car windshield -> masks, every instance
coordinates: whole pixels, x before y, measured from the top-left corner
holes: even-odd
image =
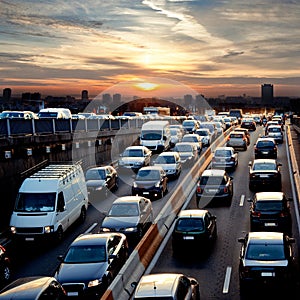
[[[226,181],[224,177],[220,176],[202,176],[200,180],[200,185],[222,185],[226,184]]]
[[[162,130],[143,130],[141,135],[141,139],[146,140],[160,140],[162,136]]]
[[[106,178],[106,174],[104,169],[97,169],[99,170],[93,169],[95,170],[88,170],[86,174],[86,180],[105,180]]]
[[[175,151],[182,152],[192,152],[192,148],[191,145],[179,145],[177,144],[174,149]]]
[[[71,246],[66,255],[64,259],[64,263],[93,263],[104,262],[107,260],[105,246],[103,245],[82,245],[78,246]]]
[[[216,150],[215,152],[215,156],[220,157],[231,157],[232,154],[230,150]]]
[[[16,202],[15,211],[20,212],[47,212],[54,211],[55,207],[55,205],[56,193],[19,193],[17,196]]]
[[[209,136],[209,133],[207,131],[203,130],[200,130],[196,132],[198,135],[203,136]]]
[[[173,156],[158,156],[156,160],[155,159],[155,163],[160,164],[174,164],[175,162],[175,157]]]
[[[255,206],[255,210],[258,211],[282,211],[283,207],[283,205],[282,201],[257,201]]]
[[[202,231],[204,230],[204,226],[203,219],[199,218],[180,218],[177,222],[176,226],[176,230],[180,231],[184,231],[188,232],[193,231]]]
[[[143,150],[141,149],[127,149],[129,150],[125,150],[122,155],[124,157],[143,157]]]
[[[118,204],[113,204],[109,212],[109,216],[138,216],[139,214],[138,208],[137,204],[127,203],[116,203]]]
[[[267,130],[270,132],[281,132],[281,129],[279,129],[281,128],[271,127]]]
[[[186,127],[193,127],[195,124],[195,122],[191,121],[185,121],[184,123],[183,121],[183,126]]]
[[[159,170],[139,170],[136,177],[136,180],[148,180],[150,181],[155,180],[159,180],[160,178],[160,174]]]
[[[178,133],[178,129],[171,129],[170,132],[172,136],[176,136]]]
[[[262,170],[268,170],[266,171],[272,170],[276,170],[276,164],[272,163],[255,163],[253,166],[253,170],[257,171]]]
[[[282,244],[269,244],[266,240],[266,244],[252,244],[248,245],[247,251],[245,257],[246,259],[253,260],[273,261],[274,260],[284,260],[285,258],[284,248]]]

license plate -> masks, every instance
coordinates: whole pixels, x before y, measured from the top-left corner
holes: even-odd
[[[264,151],[263,150],[262,154],[266,154],[265,155],[269,153]]]
[[[270,176],[266,175],[260,175],[260,178],[268,178]]]
[[[194,240],[194,237],[192,236],[183,236],[183,239],[186,240]]]
[[[215,189],[208,189],[208,192],[211,193],[215,193],[219,190]]]
[[[275,273],[273,272],[262,272],[261,275],[263,277],[274,277],[275,275]]]
[[[80,294],[77,292],[67,292],[67,296],[74,296],[72,297],[77,296]]]
[[[267,227],[271,227],[276,226],[276,223],[265,223],[264,226]]]
[[[143,194],[148,195],[149,195],[149,192],[143,192]]]
[[[34,238],[32,237],[27,237],[29,238],[25,238],[25,241],[34,241]]]

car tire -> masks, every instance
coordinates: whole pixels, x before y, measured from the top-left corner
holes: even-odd
[[[59,226],[55,234],[55,240],[58,244],[59,243],[63,240],[64,234],[63,230],[61,226]]]
[[[84,224],[83,223],[85,222],[86,218],[86,209],[84,206],[81,210],[81,212],[79,218],[80,223]]]

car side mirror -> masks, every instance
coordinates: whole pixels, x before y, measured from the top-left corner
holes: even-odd
[[[245,238],[238,238],[238,242],[240,243],[244,243],[245,242]]]
[[[58,257],[57,255],[57,259],[61,262],[63,261],[64,256],[63,255],[59,255]]]
[[[248,166],[251,167],[252,165],[252,161],[249,161]]]
[[[282,166],[282,163],[277,163],[277,166]]]
[[[288,240],[289,243],[295,243],[295,238],[293,238],[289,237]]]
[[[249,199],[248,197],[247,202],[253,202],[253,201],[250,197]]]

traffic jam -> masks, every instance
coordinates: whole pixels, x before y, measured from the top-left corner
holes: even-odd
[[[10,241],[5,245],[0,245],[1,299],[108,299],[106,293],[138,245],[143,242],[149,228],[157,222],[157,217],[172,195],[204,154],[211,148],[210,160],[205,170],[198,172],[193,191],[179,211],[154,257],[138,280],[132,280],[132,291],[127,293],[127,299],[251,299],[271,299],[277,296],[296,299],[299,294],[299,279],[297,213],[297,199],[293,197],[286,146],[286,120],[284,115],[243,113],[241,109],[233,109],[226,113],[210,115],[192,115],[176,123],[162,117],[143,123],[137,144],[127,146],[119,155],[118,162],[84,168],[79,165],[57,164],[50,165],[25,179],[20,188],[10,220]]]

